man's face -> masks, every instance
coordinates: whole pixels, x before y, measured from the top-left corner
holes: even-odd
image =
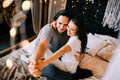
[[[69,23],[69,18],[65,16],[59,16],[56,22],[56,26],[58,30],[59,33],[63,33],[66,29],[67,31],[68,21]]]

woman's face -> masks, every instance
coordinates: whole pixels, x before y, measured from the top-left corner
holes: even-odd
[[[70,21],[67,27],[67,34],[68,36],[72,36],[76,35],[77,31],[77,26],[71,21]]]
[[[68,21],[69,23],[69,18],[65,16],[59,16],[56,22],[56,26],[58,30],[59,33],[63,33],[66,29],[67,31]]]

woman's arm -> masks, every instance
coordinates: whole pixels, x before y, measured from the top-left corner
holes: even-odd
[[[44,64],[47,65],[60,57],[64,54],[70,51],[71,51],[71,47],[69,45],[65,45],[62,47],[54,53],[49,57],[42,62],[46,63]]]

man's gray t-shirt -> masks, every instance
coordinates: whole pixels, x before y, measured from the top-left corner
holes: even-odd
[[[67,35],[66,31],[63,33],[62,34],[58,33],[57,29],[55,29],[51,26],[49,25],[51,24],[48,24],[46,25],[41,29],[39,34],[38,35],[36,42],[36,45],[38,45],[39,41],[44,38],[47,38],[48,39],[50,44],[49,45],[49,49],[53,52],[57,51],[57,50],[65,44],[69,38]]]

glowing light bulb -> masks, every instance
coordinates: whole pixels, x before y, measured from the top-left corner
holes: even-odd
[[[31,2],[27,0],[28,1],[24,1],[22,4],[22,8],[25,12],[26,11],[30,10],[31,6]]]
[[[44,0],[45,3],[47,3],[47,0]]]
[[[16,38],[15,37],[17,33],[16,27],[15,29],[14,27],[10,29],[10,35],[12,38]]]
[[[55,4],[58,2],[54,1],[54,5]]]
[[[12,4],[13,0],[4,0],[2,4],[3,8],[6,8]]]
[[[6,62],[6,67],[9,69],[11,69],[13,65],[13,61],[11,59],[7,59]]]
[[[27,46],[30,42],[27,40],[23,40],[20,44],[21,47],[23,47]]]

